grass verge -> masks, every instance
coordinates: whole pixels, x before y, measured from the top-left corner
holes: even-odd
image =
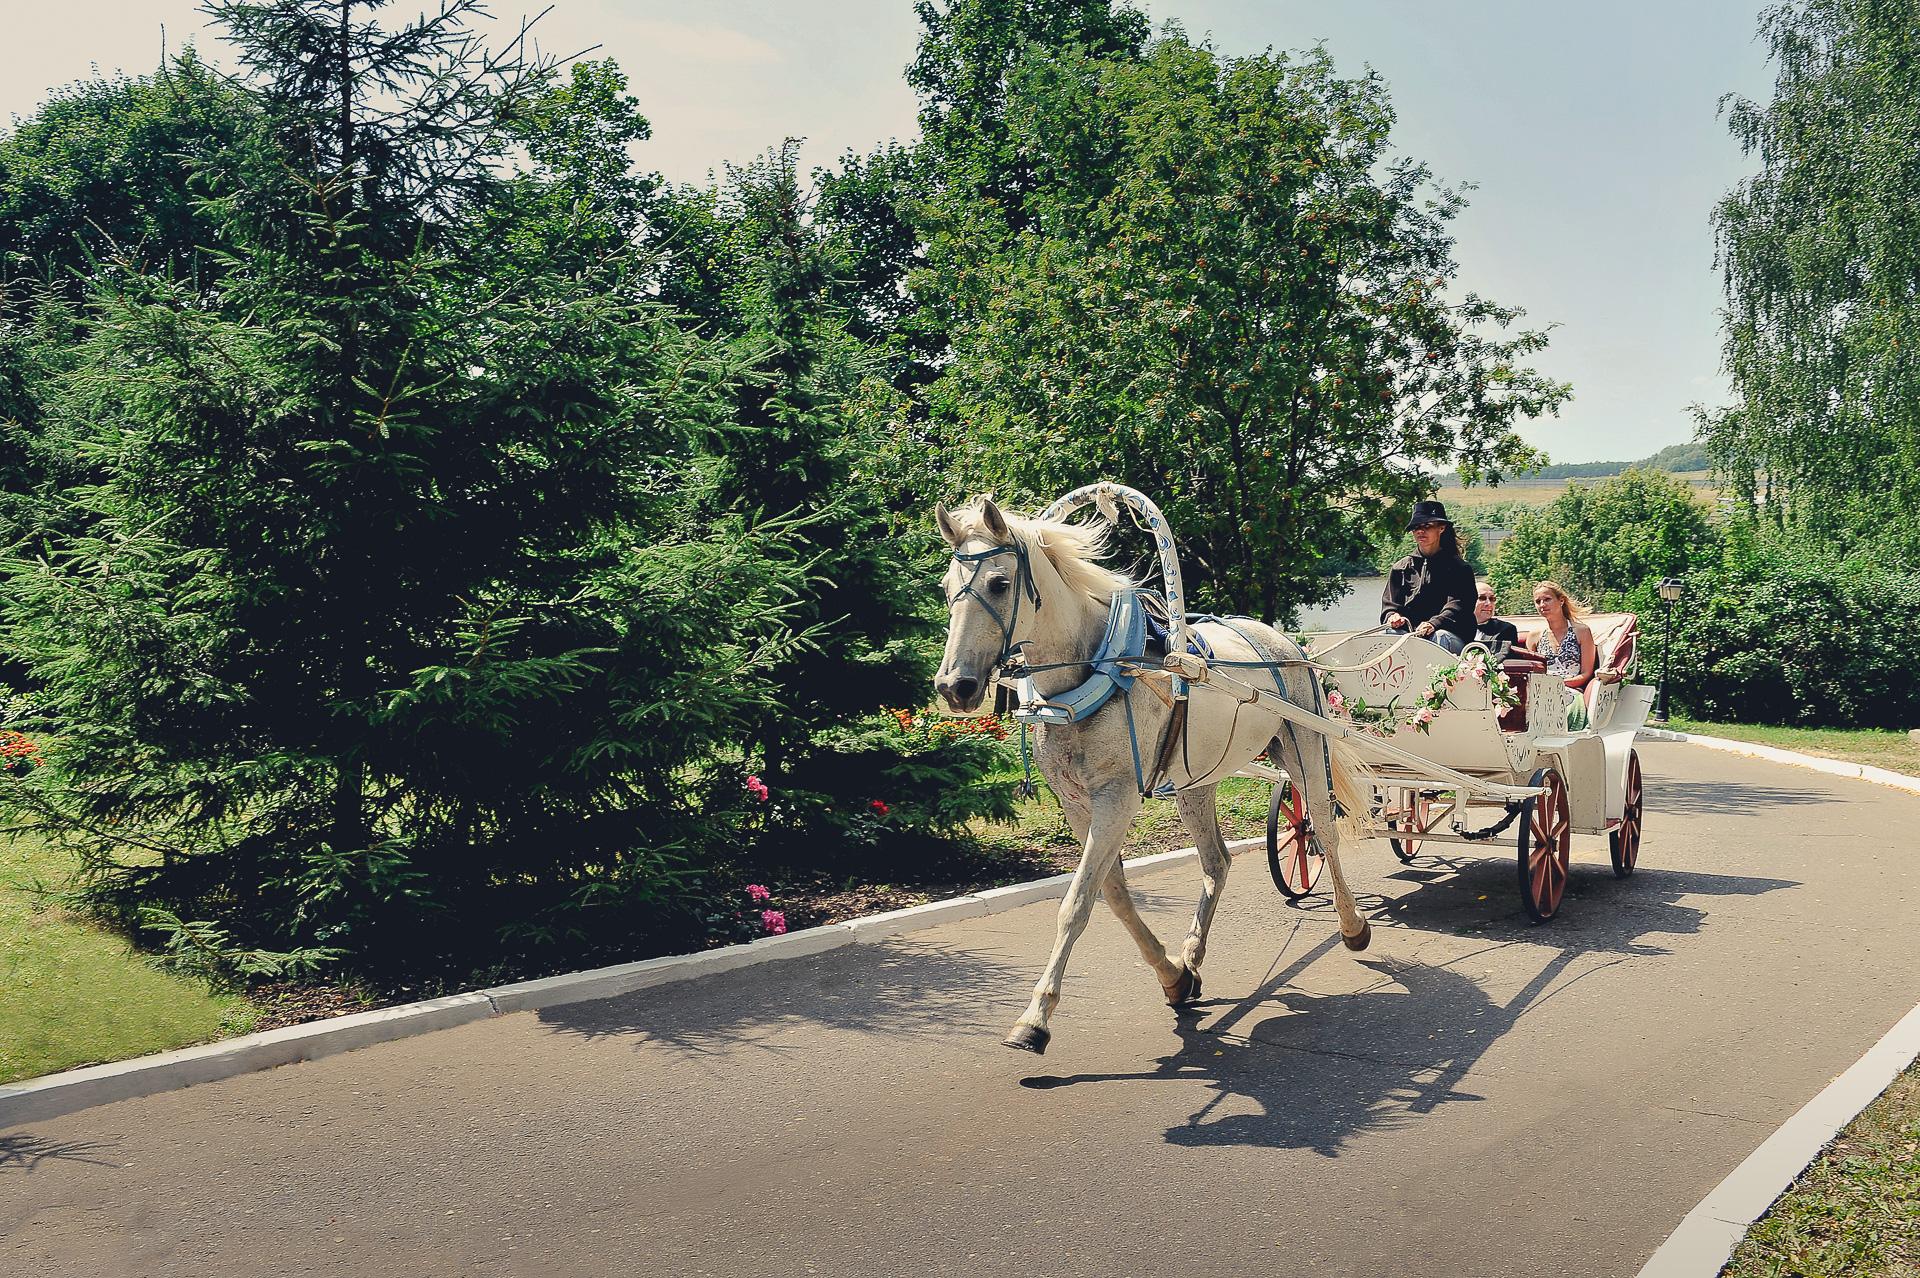
[[[1920,1273],[1920,1063],[1915,1063],[1856,1118],[1752,1227],[1722,1273],[1729,1278],[1841,1278],[1909,1278]]]
[[[1706,722],[1675,717],[1665,726],[1677,731],[1722,737],[1887,769],[1909,775],[1920,775],[1920,744],[1913,743],[1904,732],[1873,729],[1793,728]]]
[[[70,860],[31,835],[0,836],[0,1083],[89,1064],[120,1060],[251,1031],[256,1023],[254,1009],[243,997],[210,993],[203,984],[163,972],[132,952],[125,941],[60,911],[36,885],[64,883],[72,868]]]

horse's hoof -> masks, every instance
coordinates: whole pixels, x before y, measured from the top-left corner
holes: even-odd
[[[1353,936],[1342,935],[1343,944],[1351,951],[1357,952],[1366,950],[1370,944],[1371,934],[1371,924],[1363,921],[1362,928],[1358,934]]]
[[[1192,969],[1183,967],[1180,976],[1172,987],[1162,987],[1169,1006],[1178,1007],[1191,1002],[1199,998],[1202,990],[1201,976]]]
[[[1044,1055],[1050,1040],[1050,1031],[1046,1029],[1022,1024],[1017,1026],[1002,1043],[1006,1046],[1038,1055]]]

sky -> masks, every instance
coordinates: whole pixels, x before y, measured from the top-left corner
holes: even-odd
[[[1557,461],[1630,460],[1692,437],[1690,405],[1726,403],[1718,324],[1722,299],[1709,217],[1714,203],[1751,168],[1717,114],[1722,94],[1767,98],[1772,74],[1754,31],[1761,0],[1616,0],[1607,6],[1508,0],[1145,0],[1156,25],[1171,19],[1228,55],[1325,45],[1345,73],[1371,67],[1384,76],[1397,112],[1395,148],[1428,163],[1442,181],[1476,185],[1457,227],[1458,286],[1525,309],[1528,326],[1554,325],[1552,343],[1534,365],[1575,389],[1561,415],[1524,426],[1521,433]],[[728,162],[743,163],[789,136],[805,138],[804,165],[830,164],[843,153],[916,136],[915,101],[903,78],[919,33],[909,0],[557,0],[535,31],[545,52],[616,58],[655,130],[640,161],[678,181],[701,181]],[[51,88],[99,73],[150,71],[166,48],[190,42],[220,61],[195,0],[2,0],[8,38],[0,47],[0,121],[33,112]],[[518,22],[515,0],[494,0],[493,12]]]

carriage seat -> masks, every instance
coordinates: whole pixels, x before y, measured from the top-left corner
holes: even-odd
[[[1595,672],[1616,671],[1625,679],[1631,677],[1636,667],[1638,631],[1636,613],[1594,613],[1584,619],[1593,632],[1596,648]],[[1521,656],[1517,660],[1510,658],[1505,668],[1521,696],[1520,706],[1502,715],[1502,728],[1518,730],[1525,726],[1526,675],[1542,667],[1538,661]],[[1536,615],[1529,617],[1503,617],[1517,628],[1520,646],[1530,654],[1545,627],[1544,620]],[[1603,717],[1597,711],[1606,686],[1595,680],[1582,689],[1590,722],[1599,723]]]

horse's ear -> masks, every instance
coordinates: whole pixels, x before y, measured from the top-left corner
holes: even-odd
[[[962,543],[963,537],[944,504],[936,504],[934,516],[941,535],[950,545],[957,549]]]
[[[984,496],[981,501],[981,512],[985,530],[996,542],[1007,543],[1012,541],[1012,533],[1004,515],[992,498]]]

